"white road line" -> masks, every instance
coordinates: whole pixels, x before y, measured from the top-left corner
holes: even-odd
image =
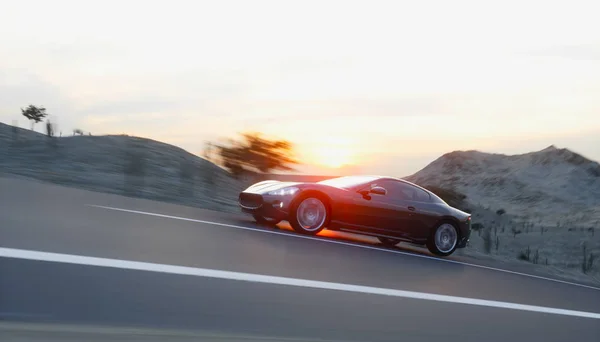
[[[445,259],[425,255],[417,254],[365,245],[358,244],[331,239],[327,239],[318,237],[301,235],[272,230],[263,229],[209,221],[182,217],[149,212],[126,209],[90,204],[86,204],[86,206],[124,212],[151,216],[192,222],[201,223],[238,229],[248,230],[265,233],[318,241],[335,244],[343,245],[392,253],[421,258],[443,262],[458,264],[466,266],[490,270],[517,275],[559,283],[600,291],[599,287],[591,286],[567,281],[540,276],[497,268],[458,261],[457,260]]]
[[[72,264],[133,270],[203,277],[270,284],[330,290],[408,298],[480,306],[569,316],[596,319],[600,319],[600,313],[587,312],[514,303],[453,296],[366,286],[283,277],[209,269],[153,263],[75,255],[6,248],[0,248],[0,257]]]

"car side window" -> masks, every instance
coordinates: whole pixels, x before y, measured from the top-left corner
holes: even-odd
[[[414,186],[407,184],[403,182],[391,180],[384,180],[375,183],[371,186],[380,186],[386,189],[388,193],[384,196],[391,198],[389,199],[404,200],[422,202],[430,202],[430,195],[426,192]]]
[[[413,200],[419,202],[430,202],[431,198],[430,194],[423,190],[411,185],[405,184],[407,186],[413,189]]]

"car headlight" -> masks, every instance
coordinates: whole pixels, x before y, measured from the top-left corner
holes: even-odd
[[[268,195],[277,196],[283,196],[294,195],[299,189],[295,187],[286,187],[288,188],[284,188],[276,190],[271,191],[267,193]]]

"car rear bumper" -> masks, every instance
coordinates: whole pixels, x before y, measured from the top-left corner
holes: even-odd
[[[467,245],[469,241],[471,233],[471,220],[467,220],[469,221],[463,222],[460,225],[460,240],[458,241],[457,248],[465,248]]]
[[[466,238],[464,237],[460,239],[457,245],[457,248],[465,248],[467,245],[469,241],[469,238]]]

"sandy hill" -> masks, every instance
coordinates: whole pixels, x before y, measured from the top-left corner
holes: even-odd
[[[473,206],[483,206],[492,210],[505,209],[507,213],[528,218],[540,219],[547,224],[554,224],[560,221],[570,220],[576,222],[590,224],[600,219],[600,164],[567,149],[561,149],[551,146],[540,151],[517,155],[490,154],[477,151],[457,151],[445,154],[415,174],[405,178],[423,186],[437,186],[464,194],[468,203]]]
[[[95,136],[72,136],[51,139],[40,133],[0,123],[0,172],[30,177],[46,181],[98,191],[136,196],[213,209],[232,211],[239,211],[235,201],[242,185],[221,168],[178,147],[148,139],[121,135]]]

